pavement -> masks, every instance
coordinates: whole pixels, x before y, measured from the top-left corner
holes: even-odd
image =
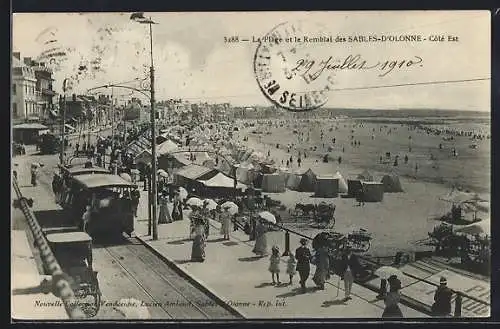
[[[11,233],[12,249],[11,258],[11,318],[18,320],[59,320],[68,319],[68,316],[64,308],[61,300],[52,294],[44,294],[40,288],[40,284],[44,277],[39,271],[25,231],[21,230],[13,230]]]
[[[316,290],[311,280],[315,267],[311,265],[311,275],[307,283],[308,288],[306,293],[300,293],[297,274],[294,278],[292,285],[286,284],[289,280],[286,270],[286,261],[288,257],[282,257],[281,280],[284,284],[278,286],[272,285],[271,275],[268,269],[270,259],[257,257],[252,253],[253,241],[249,241],[247,235],[240,231],[232,232],[230,241],[224,241],[219,233],[221,223],[211,220],[211,227],[206,248],[206,261],[202,263],[190,262],[190,256],[192,243],[189,239],[189,223],[187,219],[171,223],[158,225],[158,240],[154,241],[147,233],[147,192],[141,190],[141,199],[136,226],[136,236],[147,246],[191,280],[231,306],[244,317],[250,319],[281,318],[380,318],[384,309],[384,302],[375,298],[378,293],[354,283],[351,294],[352,299],[347,302],[343,301],[344,297],[343,282],[335,275],[331,277],[324,290]],[[404,305],[400,305],[405,318],[425,318],[427,315]],[[271,232],[268,238],[269,247],[279,240],[275,235],[285,235],[281,232]],[[299,244],[299,238],[292,235],[290,243],[293,251]]]
[[[46,276],[42,274],[41,262],[38,256],[37,250],[33,246],[33,238],[30,231],[23,213],[18,209],[11,207],[12,224],[11,235],[11,318],[18,320],[58,320],[69,319],[61,300],[52,294],[44,294],[39,285]],[[28,151],[28,155],[16,157],[13,162],[17,163],[16,169],[20,180],[20,186],[24,196],[35,199],[35,205],[43,205],[44,199],[51,196],[46,193],[36,193],[36,188],[29,186],[29,174],[30,156]],[[12,199],[18,198],[12,188]]]

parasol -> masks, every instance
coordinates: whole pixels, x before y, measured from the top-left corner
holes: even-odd
[[[187,198],[188,193],[186,189],[182,187],[179,187],[179,195],[181,200],[183,200]]]
[[[125,180],[128,180],[126,181],[132,182],[132,180],[131,176],[127,173],[121,173],[119,176]]]
[[[200,199],[195,197],[191,197],[193,198],[188,199],[186,203],[191,206],[196,206],[201,207],[203,205],[203,201]]]
[[[403,273],[398,269],[394,267],[390,266],[383,266],[379,268],[373,273],[382,279],[387,279],[391,276],[394,275],[400,278],[403,276]]]
[[[214,200],[210,199],[205,199],[204,202],[207,203],[206,208],[209,210],[214,210],[216,209],[218,205]]]
[[[234,202],[228,201],[222,204],[221,203],[221,208],[223,209],[227,207],[229,208],[229,212],[233,215],[237,213],[238,213],[239,208]]]
[[[168,173],[164,170],[163,169],[159,169],[157,172],[159,176],[166,178],[170,177],[169,176]]]
[[[276,220],[275,216],[271,213],[267,211],[263,211],[258,214],[259,217],[271,223],[276,224]]]

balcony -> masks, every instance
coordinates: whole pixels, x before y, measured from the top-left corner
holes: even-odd
[[[50,89],[42,89],[41,92],[42,95],[47,96],[56,96],[57,94],[57,93]]]

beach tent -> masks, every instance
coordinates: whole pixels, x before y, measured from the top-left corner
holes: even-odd
[[[219,187],[230,188],[234,188],[234,179],[220,172],[216,174],[216,175],[209,179],[205,180],[200,180],[205,186],[210,187]],[[236,188],[239,189],[246,189],[246,185],[238,182]]]
[[[263,174],[262,176],[262,180],[261,187],[264,192],[285,192],[286,188],[285,185],[285,181],[283,177],[279,174],[278,173],[274,173],[272,174]]]
[[[251,164],[247,163],[243,163],[236,165],[236,174],[237,180],[242,182],[244,183],[248,183],[252,182],[255,178],[255,176],[252,172],[254,168],[255,167]]]
[[[191,161],[187,160],[184,155],[179,153],[174,153],[176,154],[165,154],[158,157],[158,169],[162,169],[167,171],[181,168],[190,164],[191,164]]]
[[[144,164],[148,164],[151,162],[152,156],[151,151],[146,149],[140,152],[134,157],[134,161],[139,164],[140,163]]]
[[[315,192],[316,180],[316,174],[310,169],[308,169],[301,177],[301,179],[298,187],[298,191],[303,192]]]
[[[351,179],[347,180],[348,189],[348,193],[347,191],[349,197],[353,197],[357,198],[359,196],[360,190],[361,192],[363,188],[361,180],[357,179]]]
[[[197,189],[201,184],[202,186],[201,180],[207,180],[213,177],[218,173],[217,170],[193,164],[191,164],[178,170],[174,175],[174,183],[181,186],[185,187],[190,192],[193,188]]]
[[[260,189],[262,186],[263,174],[259,172],[256,172],[255,178],[252,181],[254,187]]]
[[[316,178],[315,193],[315,197],[334,198],[338,196],[339,190],[339,179],[332,176],[319,176]]]
[[[221,159],[220,158],[218,164],[215,168],[222,172],[226,174],[231,174],[233,168],[231,164],[226,161],[224,161]]]
[[[161,144],[157,146],[157,152],[158,156],[165,154],[170,153],[179,149],[179,148],[177,145],[177,144],[170,140],[166,140]]]
[[[363,191],[362,195],[363,201],[368,202],[380,202],[383,200],[384,190],[384,185],[383,183],[375,182],[362,182],[363,187]]]
[[[347,183],[344,178],[340,173],[338,170],[333,176],[333,178],[338,180],[338,193],[348,193],[348,187]]]
[[[361,173],[361,174],[357,176],[357,179],[364,181],[374,181],[374,176],[367,170],[366,170]]]
[[[288,173],[286,180],[286,187],[289,189],[294,190],[298,190],[298,188],[302,178],[302,176],[301,174],[293,173]]]
[[[382,178],[381,182],[384,186],[384,191],[387,192],[392,193],[399,192],[403,192],[403,190],[398,176],[393,174],[394,175],[386,175]]]

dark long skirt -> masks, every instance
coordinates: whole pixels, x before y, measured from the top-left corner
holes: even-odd
[[[191,259],[192,261],[203,262],[205,259],[205,240],[203,236],[202,235],[198,235],[194,237],[193,242],[192,248]]]
[[[398,305],[395,305],[391,306],[387,306],[384,310],[383,315],[382,313],[382,318],[402,318],[403,316],[402,312]]]

